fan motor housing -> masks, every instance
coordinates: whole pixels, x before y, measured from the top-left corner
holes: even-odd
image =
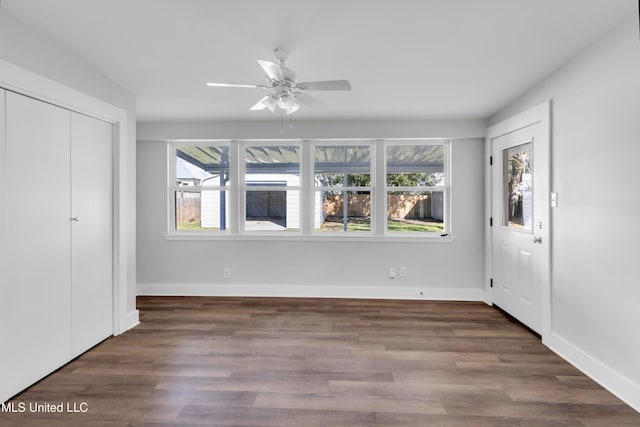
[[[289,51],[280,48],[276,48],[273,53],[274,53],[274,55],[280,62],[282,64],[287,60],[289,55]]]
[[[297,81],[297,77],[296,73],[286,67],[282,66],[280,68],[283,74],[284,78],[284,82],[287,86],[292,87],[296,85]]]

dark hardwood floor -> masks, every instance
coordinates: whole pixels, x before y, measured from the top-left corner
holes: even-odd
[[[178,426],[195,425],[218,426],[521,426],[640,426],[640,415],[541,344],[539,339],[500,312],[482,303],[415,301],[246,298],[139,297],[141,325],[123,335],[110,338],[14,398],[12,403],[27,405],[25,413],[0,413],[0,426]],[[87,412],[67,413],[30,413],[28,404],[43,403],[68,405]]]

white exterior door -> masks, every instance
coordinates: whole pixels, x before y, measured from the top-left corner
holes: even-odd
[[[534,120],[524,127],[516,120],[509,127],[509,120],[499,136],[490,137],[492,162],[491,171],[491,252],[492,302],[541,335],[547,329],[545,323],[548,319],[549,255],[550,245],[549,202],[549,143],[547,122]]]
[[[71,287],[72,305],[72,356],[80,354],[111,335],[113,331],[113,246],[112,219],[113,205],[112,150],[113,132],[111,124],[80,114],[71,112],[71,202],[72,230],[71,261],[72,267]]]

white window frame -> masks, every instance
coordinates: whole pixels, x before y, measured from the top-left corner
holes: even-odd
[[[303,212],[306,212],[303,202],[303,169],[305,165],[302,140],[248,140],[240,141],[239,146],[239,197],[238,201],[239,205],[237,220],[239,230],[239,234],[245,235],[262,236],[301,236],[303,227],[302,226]],[[297,146],[299,149],[299,167],[300,183],[296,186],[273,187],[273,186],[247,186],[246,161],[246,149],[250,147],[272,147],[280,146],[286,147]],[[297,191],[300,199],[298,214],[298,222],[299,226],[298,230],[246,230],[246,199],[248,191],[281,191],[286,192],[293,191]]]
[[[338,139],[251,139],[244,140],[222,139],[192,140],[167,140],[168,154],[167,214],[167,231],[163,236],[169,240],[237,240],[322,241],[411,242],[450,242],[454,240],[451,216],[451,139],[411,138],[383,139],[342,138]],[[339,191],[369,191],[371,199],[371,232],[316,232],[314,223],[315,193],[324,187],[315,187],[315,146],[367,145],[371,147],[371,187],[325,187]],[[176,148],[180,146],[195,146],[228,145],[230,160],[229,170],[230,176],[229,185],[222,187],[207,187],[206,190],[228,192],[229,212],[226,230],[176,230],[175,192],[186,189],[176,185]],[[399,187],[387,186],[386,177],[387,169],[386,148],[395,145],[444,145],[444,185],[431,187]],[[443,214],[444,232],[388,232],[387,227],[387,195],[389,191],[432,192],[443,192]],[[280,188],[271,186],[248,186],[246,180],[246,146],[298,146],[300,150],[300,185]],[[299,220],[299,230],[246,230],[246,191],[298,191],[300,199]],[[189,187],[188,191],[202,191],[202,187]]]
[[[366,140],[360,139],[344,139],[342,140],[315,140],[310,143],[310,152],[311,188],[310,196],[312,204],[312,210],[308,212],[312,222],[311,235],[316,236],[360,236],[364,237],[368,236],[372,236],[376,234],[375,226],[376,208],[377,201],[375,195],[375,189],[376,185],[375,180],[375,157],[376,152],[375,147],[375,141],[370,139]],[[318,146],[368,146],[370,150],[370,186],[366,187],[350,186],[315,187],[315,148]],[[370,197],[370,231],[366,232],[350,232],[346,231],[334,232],[323,232],[315,230],[315,225],[313,221],[315,217],[315,197],[317,191],[335,191],[346,192],[369,191]],[[343,203],[348,202],[346,199]]]
[[[381,175],[384,180],[384,201],[385,208],[383,226],[384,236],[391,238],[398,236],[409,237],[445,237],[450,235],[450,145],[450,140],[439,139],[435,140],[429,139],[386,139],[383,144],[384,154],[384,171]],[[444,163],[443,168],[444,184],[440,186],[387,186],[387,148],[391,146],[411,146],[413,145],[420,145],[443,146],[444,154]],[[443,216],[444,228],[442,232],[392,232],[388,231],[387,198],[388,192],[442,192],[443,196]]]
[[[167,190],[168,208],[167,223],[169,235],[183,236],[194,235],[208,235],[212,236],[233,234],[233,225],[237,222],[234,215],[237,210],[233,208],[236,197],[234,197],[237,192],[237,184],[234,185],[236,173],[234,172],[236,161],[234,161],[237,156],[234,153],[232,141],[225,140],[188,141],[176,140],[168,141],[168,181]],[[176,163],[177,155],[177,148],[182,146],[224,146],[229,147],[229,166],[231,179],[228,186],[218,186],[206,187],[206,191],[223,191],[228,192],[229,214],[226,226],[224,230],[178,230],[176,222],[176,204],[175,195],[177,191],[200,192],[202,195],[203,187],[186,187],[176,185],[177,179]]]

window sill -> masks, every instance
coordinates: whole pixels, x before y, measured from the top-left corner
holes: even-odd
[[[290,242],[351,242],[374,243],[451,243],[456,240],[456,236],[441,236],[437,235],[433,236],[407,235],[399,236],[392,235],[384,236],[358,236],[326,235],[288,235],[244,234],[240,235],[220,234],[190,233],[163,234],[163,236],[166,240],[173,241],[199,241],[203,240],[220,241],[267,241]]]

